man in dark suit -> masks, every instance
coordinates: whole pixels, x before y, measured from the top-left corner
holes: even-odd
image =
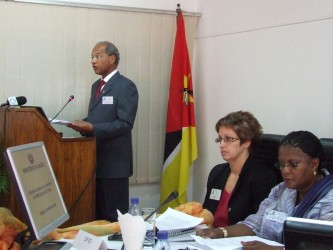
[[[117,209],[123,213],[128,212],[129,206],[129,178],[133,173],[133,160],[131,131],[133,127],[136,115],[138,104],[138,92],[134,83],[130,80],[120,74],[117,68],[120,59],[118,50],[111,42],[103,41],[96,44],[91,53],[91,60],[92,66],[96,74],[101,75],[101,79],[98,80],[92,85],[87,117],[82,120],[73,122],[68,126],[78,131],[85,136],[92,136],[96,137],[96,156],[97,160],[96,169],[96,220],[104,219],[112,222],[117,221]]]

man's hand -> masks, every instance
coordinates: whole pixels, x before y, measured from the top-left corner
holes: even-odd
[[[83,134],[92,134],[93,132],[93,125],[91,123],[81,120],[77,121],[74,121],[67,125],[67,127],[69,127]]]

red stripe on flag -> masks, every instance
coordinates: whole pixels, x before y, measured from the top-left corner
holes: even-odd
[[[178,17],[177,30],[174,48],[173,60],[171,73],[169,97],[168,106],[167,121],[166,132],[172,132],[181,130],[184,127],[195,126],[194,108],[193,97],[193,89],[192,80],[191,69],[186,40],[185,29],[183,17],[181,10]],[[188,106],[184,101],[184,97],[186,88],[188,91]]]

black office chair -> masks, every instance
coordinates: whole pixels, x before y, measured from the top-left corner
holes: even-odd
[[[320,140],[322,144],[324,152],[324,157],[325,155],[322,165],[332,176],[333,172],[333,139],[331,138],[321,138]]]
[[[277,176],[279,181],[282,181],[282,177],[279,169],[278,169],[274,166],[278,161],[278,150],[281,140],[286,136],[274,134],[264,134],[261,143],[253,150],[252,154],[255,159],[259,161],[265,166],[269,167],[273,169]]]

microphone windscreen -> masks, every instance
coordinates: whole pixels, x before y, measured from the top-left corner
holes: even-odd
[[[26,97],[22,96],[14,97],[14,96],[12,97],[8,97],[7,102],[8,105],[13,106],[19,106],[24,105],[27,101]]]
[[[177,191],[173,191],[170,195],[170,198],[171,196],[173,200],[174,199],[178,197],[178,192]]]
[[[26,104],[27,100],[26,97],[22,96],[17,96],[19,97],[16,97],[18,105],[20,106]]]
[[[165,205],[171,201],[178,197],[178,192],[177,191],[173,191],[161,205],[161,206]]]

